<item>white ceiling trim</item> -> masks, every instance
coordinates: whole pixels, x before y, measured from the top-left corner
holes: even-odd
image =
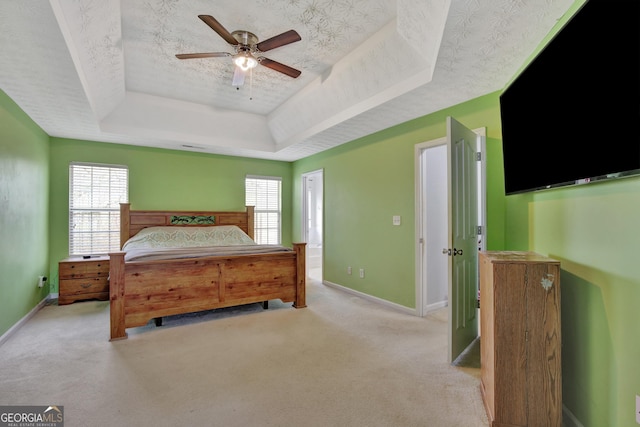
[[[441,40],[449,2],[440,2],[434,13],[428,13],[432,26],[420,25],[427,13],[426,5],[418,0],[404,0],[397,5],[408,10],[402,11],[404,27],[400,28],[395,18],[375,34],[330,68],[328,72],[313,81],[269,115],[260,117],[256,114],[234,111],[223,111],[207,106],[150,95],[125,91],[125,76],[119,0],[72,2],[49,0],[86,95],[102,131],[117,134],[182,141],[188,145],[228,147],[275,152],[303,141],[342,122],[429,82],[432,76],[438,49],[432,42]]]
[[[124,101],[101,122],[100,126],[103,131],[111,133],[130,134],[145,138],[168,139],[205,147],[212,145],[269,152],[275,152],[275,143],[270,136],[266,116],[229,110],[219,109],[195,103],[175,100],[134,92],[127,92]]]
[[[439,50],[451,3],[451,0],[398,0],[397,5],[397,26],[399,34],[406,39],[407,43],[415,48],[417,53],[423,56],[426,60],[432,62],[429,69],[433,69]]]
[[[88,101],[98,121],[102,119],[124,99],[125,91],[124,64],[124,56],[122,48],[122,35],[120,5],[120,0],[91,0],[80,2],[74,2],[55,0],[50,0],[50,4],[63,37]]]
[[[433,71],[429,66],[435,63],[435,58],[426,59],[416,54],[414,49],[398,32],[396,19],[394,19],[350,54],[338,62],[323,76],[318,78],[310,85],[289,99],[269,116],[269,124],[279,149],[298,143],[381,104],[429,82]]]

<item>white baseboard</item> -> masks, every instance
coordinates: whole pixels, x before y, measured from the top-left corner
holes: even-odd
[[[28,313],[9,329],[0,337],[0,346],[7,340],[21,327],[31,318],[43,307],[48,303],[46,302],[52,298],[50,294],[41,301]]]
[[[411,308],[395,303],[373,296],[369,295],[335,283],[323,280],[323,284],[328,286],[360,297],[367,300],[389,307],[407,314],[413,315],[417,315],[416,309]]]
[[[583,425],[568,408],[564,405],[563,406],[563,426],[566,427],[584,427]]]
[[[448,304],[448,300],[445,300],[443,301],[431,304],[428,305],[426,311],[429,312],[433,311],[446,307]]]

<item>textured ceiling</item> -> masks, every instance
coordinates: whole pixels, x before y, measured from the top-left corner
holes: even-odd
[[[296,160],[414,118],[502,89],[573,1],[569,0],[237,0],[13,0],[0,2],[0,87],[51,136],[289,161]],[[303,71],[297,80],[260,65],[253,70],[239,89],[231,85],[234,67],[229,57],[178,60],[176,53],[233,52],[232,47],[197,17],[202,14],[214,16],[228,31],[247,30],[264,40],[294,28],[303,40],[265,52],[264,56]]]

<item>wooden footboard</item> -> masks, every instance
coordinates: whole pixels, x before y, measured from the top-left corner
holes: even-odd
[[[198,258],[174,260],[124,262],[124,252],[110,253],[110,340],[126,339],[126,328],[146,325],[151,319],[165,316],[279,299],[285,302],[292,302],[295,308],[306,308],[306,294],[305,243],[294,243],[294,251],[265,254]]]

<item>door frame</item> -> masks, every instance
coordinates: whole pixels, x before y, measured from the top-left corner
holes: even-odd
[[[442,137],[416,144],[414,148],[415,194],[415,228],[416,232],[415,241],[415,297],[416,305],[415,314],[423,318],[429,311],[426,303],[427,287],[425,272],[427,267],[423,262],[422,252],[424,243],[420,240],[425,238],[426,230],[423,230],[423,222],[424,190],[422,177],[425,173],[422,169],[421,155],[423,151],[447,144],[447,137]],[[478,250],[486,250],[486,127],[472,129],[478,137],[478,149],[481,154],[481,159],[478,170],[480,174],[479,181],[480,186],[478,200],[479,223],[482,228],[482,232],[479,236]],[[447,182],[443,182],[443,186],[447,187]],[[451,218],[447,218],[447,222],[451,223]],[[447,274],[451,276],[451,270]]]
[[[321,236],[322,244],[322,258],[321,273],[323,277],[324,255],[324,169],[323,168],[301,174],[302,188],[301,189],[302,192],[301,197],[301,234],[303,241],[308,243],[309,239],[307,224],[310,215],[307,204],[307,193],[309,189],[308,180],[312,177],[319,177],[322,181],[322,194],[320,194],[322,201],[322,211],[320,219],[322,223],[322,232]],[[306,253],[308,259],[309,253],[309,249]]]

